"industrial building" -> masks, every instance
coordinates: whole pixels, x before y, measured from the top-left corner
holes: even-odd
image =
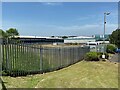
[[[14,40],[15,39],[19,40],[25,43],[43,43],[41,44],[46,43],[63,43],[65,41],[61,38],[59,38],[53,37],[55,38],[51,37],[47,37],[33,36],[15,36]]]
[[[96,41],[94,37],[81,36],[76,36],[78,37],[73,37],[64,39],[64,43],[73,43],[86,44],[88,42],[95,42]]]

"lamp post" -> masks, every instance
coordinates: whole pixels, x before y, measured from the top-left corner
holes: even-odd
[[[106,15],[109,15],[111,13],[109,12],[105,12],[104,15],[104,32],[103,39],[103,43],[104,47],[103,45],[104,49],[103,53],[102,58],[105,59],[105,32],[106,26],[105,28],[106,22]]]

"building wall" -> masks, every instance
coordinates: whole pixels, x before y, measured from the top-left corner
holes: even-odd
[[[95,42],[95,39],[76,39],[78,40],[74,39],[66,39],[65,38],[64,43],[83,43],[84,44],[88,42]]]
[[[53,42],[59,43],[63,43],[65,41],[62,39],[58,39],[54,38],[56,39],[44,38],[15,38],[13,39],[19,40],[25,43],[55,43]]]
[[[95,37],[96,41],[103,40],[103,38],[104,40],[103,35],[95,35]],[[105,40],[109,40],[109,35],[110,34],[106,35],[108,34],[105,34]]]
[[[105,41],[106,44],[109,44],[109,41]],[[98,41],[96,42],[103,43],[103,41],[102,41]]]

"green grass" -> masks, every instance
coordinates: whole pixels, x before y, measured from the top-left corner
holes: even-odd
[[[56,71],[43,74],[30,75],[26,77],[15,77],[17,78],[7,76],[3,76],[2,78],[5,83],[5,86],[8,88],[118,88],[118,63],[104,62],[101,61],[97,62],[88,62],[82,61],[80,62],[79,62],[66,68]]]

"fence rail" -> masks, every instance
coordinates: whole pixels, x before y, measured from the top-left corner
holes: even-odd
[[[35,43],[35,44],[26,43],[15,40],[9,39],[7,41],[3,40],[5,41],[2,45],[1,43],[2,51],[2,60],[3,58],[2,65],[2,70],[6,72],[10,75],[18,76],[23,75],[25,75],[33,73],[42,73],[55,70],[68,66],[77,62],[83,59],[83,58],[85,54],[86,53],[90,51],[90,49],[89,47],[71,46],[66,47],[62,46],[58,47],[44,47],[39,44]]]

